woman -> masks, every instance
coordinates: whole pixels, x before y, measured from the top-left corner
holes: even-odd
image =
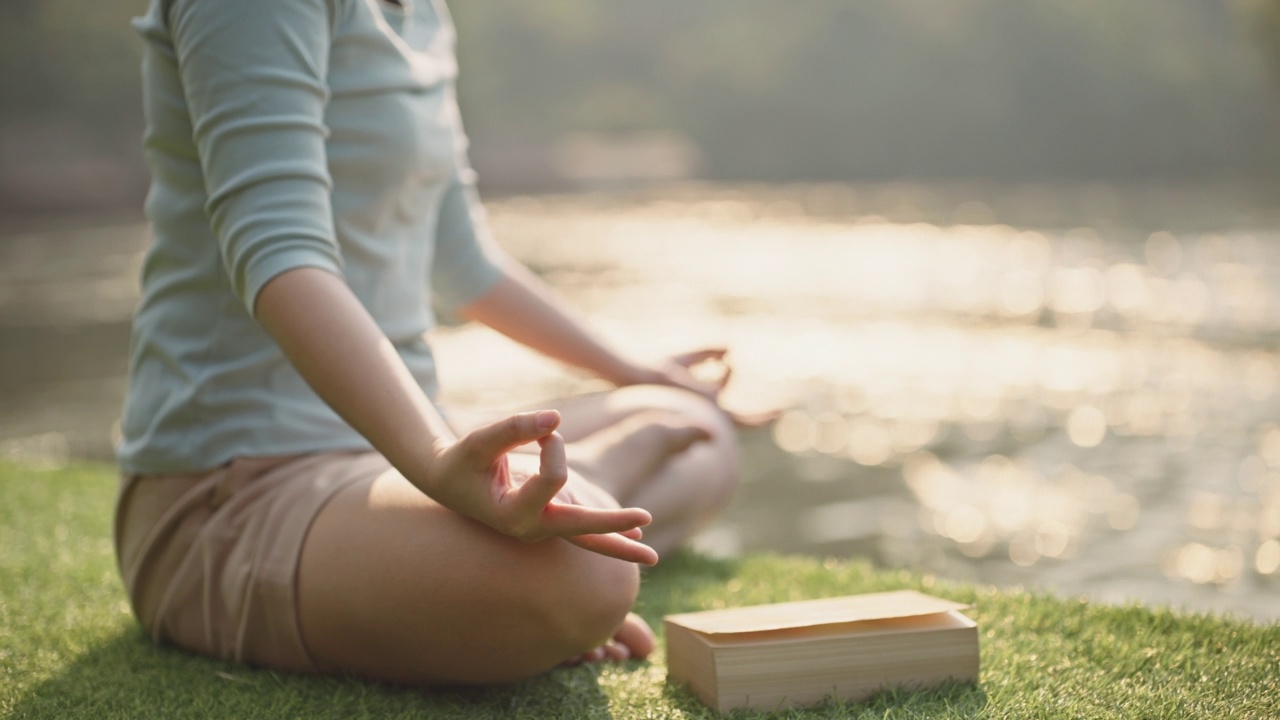
[[[340,672],[410,683],[494,683],[529,677],[563,662],[646,656],[654,635],[631,610],[638,586],[637,564],[651,565],[726,503],[736,481],[734,426],[714,402],[721,383],[699,383],[687,368],[723,353],[708,349],[649,367],[627,359],[594,338],[534,277],[492,245],[472,185],[454,94],[453,32],[444,5],[428,0],[154,0],[136,26],[147,42],[143,68],[152,186],[146,207],[155,235],[143,269],[143,299],[135,318],[116,535],[120,564],[134,610],[154,639],[212,655],[285,670]],[[432,300],[553,357],[612,381],[620,389],[509,417],[461,434],[435,408],[434,360],[422,334],[433,325]]]

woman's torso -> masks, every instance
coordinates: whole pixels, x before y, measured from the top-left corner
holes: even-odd
[[[257,32],[245,37],[211,28],[202,34],[179,24],[182,0],[152,0],[148,13],[134,24],[147,42],[143,66],[147,123],[146,148],[154,179],[146,207],[155,234],[142,271],[143,298],[136,315],[120,459],[127,473],[149,474],[200,471],[239,457],[363,447],[368,445],[309,389],[249,313],[239,263],[252,261],[259,278],[292,264],[334,265],[394,344],[426,392],[435,392],[434,362],[422,334],[433,325],[430,288],[443,202],[458,191],[459,176],[469,173],[453,87],[456,70],[453,29],[443,4],[429,0],[406,0],[403,9],[378,0],[274,0],[256,7],[292,2],[312,25],[284,22],[268,43]],[[282,96],[309,82],[323,82],[322,118],[294,117],[293,110],[255,119],[265,88],[284,88]],[[307,123],[323,121],[322,158],[307,150]],[[235,100],[203,109],[204,91]],[[219,117],[220,107],[247,119],[243,127]],[[328,181],[328,216],[314,190]],[[449,235],[476,234],[466,227],[442,229]],[[311,238],[294,251],[288,237]],[[204,52],[184,68],[180,58]],[[475,252],[463,254],[466,263],[477,264]],[[270,241],[278,250],[250,247]],[[296,185],[305,202],[289,197]]]

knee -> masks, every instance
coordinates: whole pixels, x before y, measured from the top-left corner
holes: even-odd
[[[656,410],[669,413],[685,421],[701,425],[714,434],[710,444],[736,473],[737,461],[737,430],[731,418],[714,402],[703,396],[693,392],[668,386],[649,385],[628,386],[615,392],[617,400],[638,410]]]
[[[729,415],[714,402],[703,396],[692,392],[667,386],[636,386],[625,390],[632,390],[643,397],[637,399],[647,407],[670,413],[683,420],[703,427],[712,433],[712,440],[696,446],[696,450],[704,459],[698,474],[705,479],[709,506],[717,509],[727,503],[738,486],[740,478],[738,436],[736,427]]]
[[[540,613],[545,620],[545,627],[554,635],[556,643],[562,645],[562,660],[597,648],[612,637],[634,605],[639,589],[639,570],[635,564],[606,557],[574,547],[566,548],[570,559],[569,564],[557,580],[555,590],[544,597],[545,604]]]

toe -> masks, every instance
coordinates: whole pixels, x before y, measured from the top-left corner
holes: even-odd
[[[643,659],[653,652],[656,645],[656,639],[652,631],[644,620],[634,613],[629,613],[623,624],[615,634],[614,641],[618,644],[625,646],[629,652],[630,658]]]
[[[616,662],[621,662],[630,658],[631,654],[629,648],[622,644],[612,641],[603,646],[603,649],[607,659]]]

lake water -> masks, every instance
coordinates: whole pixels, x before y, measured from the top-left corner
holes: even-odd
[[[628,193],[504,199],[489,204],[494,229],[504,245],[558,287],[607,337],[646,355],[723,343],[731,348],[735,375],[724,401],[738,409],[788,408],[776,427],[744,435],[744,485],[729,512],[697,540],[701,550],[726,555],[764,550],[870,557],[880,564],[998,585],[1020,584],[1109,601],[1131,599],[1280,620],[1280,218],[1225,192],[1080,188],[942,188],[897,185],[745,188],[701,186]],[[0,226],[0,456],[53,464],[71,456],[109,457],[126,367],[128,321],[147,232],[136,220],[71,219]],[[479,327],[445,328],[434,335],[447,402],[498,408],[597,388]]]

